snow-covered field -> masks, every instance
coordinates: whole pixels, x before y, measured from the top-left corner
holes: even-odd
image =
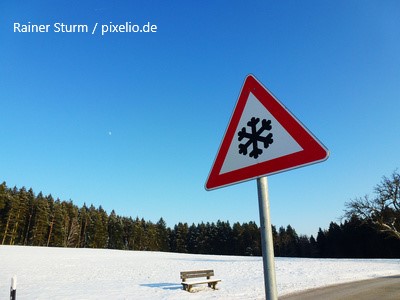
[[[78,249],[10,246],[0,246],[0,299],[8,299],[12,275],[17,275],[17,299],[164,299],[264,299],[264,290],[262,262],[261,257],[245,257],[202,255],[93,249]],[[369,260],[276,258],[276,266],[278,290],[279,296],[297,291],[333,284],[396,274],[400,274],[400,260]],[[215,291],[202,285],[193,289],[191,293],[182,290],[180,283],[180,270],[214,269],[216,278],[222,279]]]

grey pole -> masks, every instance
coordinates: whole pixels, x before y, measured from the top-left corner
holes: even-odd
[[[17,276],[13,276],[11,280],[10,295],[10,300],[16,300],[16,292],[17,280]]]
[[[260,222],[261,232],[262,253],[263,257],[264,278],[266,299],[269,300],[278,300],[276,281],[275,269],[274,256],[273,241],[271,224],[270,217],[270,209],[268,193],[268,184],[267,177],[265,176],[257,179],[257,184],[259,203]]]

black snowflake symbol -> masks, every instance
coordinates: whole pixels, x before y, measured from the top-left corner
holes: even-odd
[[[238,141],[242,141],[242,139],[247,138],[247,142],[239,144],[239,154],[247,155],[248,149],[252,144],[252,150],[249,154],[250,157],[254,157],[256,159],[263,153],[262,149],[258,148],[258,142],[262,142],[265,149],[269,148],[269,145],[273,143],[273,134],[271,133],[265,136],[260,135],[265,131],[270,131],[272,128],[271,124],[271,120],[262,119],[261,126],[257,131],[257,125],[261,119],[253,117],[249,120],[251,121],[247,122],[247,126],[251,127],[251,133],[246,132],[246,127],[243,127],[238,133]]]

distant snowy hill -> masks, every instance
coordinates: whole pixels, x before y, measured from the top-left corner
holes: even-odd
[[[183,254],[171,253],[89,249],[54,248],[11,246],[0,246],[0,299],[8,299],[12,275],[17,275],[17,299],[152,299],[264,299],[264,290],[261,257],[245,257]],[[400,274],[400,260],[373,260],[276,258],[278,293],[282,295],[302,290],[333,284],[396,274]],[[192,294],[182,290],[180,283],[180,271],[202,269],[213,269],[216,277],[222,280],[215,291],[203,285],[193,289]]]

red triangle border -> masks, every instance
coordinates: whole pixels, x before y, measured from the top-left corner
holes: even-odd
[[[245,80],[233,113],[216,157],[205,185],[206,190],[210,190],[264,176],[269,175],[308,165],[324,161],[329,157],[329,151],[301,122],[252,75],[248,75]],[[275,118],[286,130],[292,137],[304,150],[239,169],[222,174],[220,172],[231,144],[236,135],[236,130],[250,94],[250,91],[259,101]]]

